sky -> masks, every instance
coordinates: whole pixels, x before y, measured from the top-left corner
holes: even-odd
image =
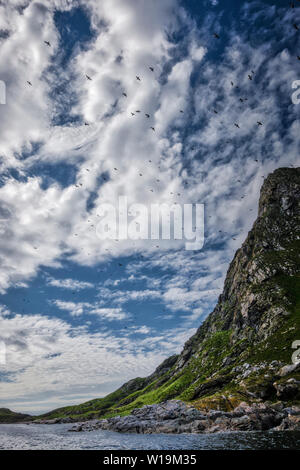
[[[287,1],[171,0],[45,0],[0,0],[0,80],[6,85],[6,104],[0,104],[0,343],[0,406],[31,413],[37,413],[103,396],[135,377],[149,375],[166,357],[180,352],[185,342],[213,309],[221,292],[230,261],[245,239],[256,217],[260,189],[265,177],[276,168],[297,166],[299,162],[299,106],[292,101],[292,83],[300,78],[299,45],[300,1],[292,9]],[[117,207],[119,196],[126,196],[129,204],[166,204],[170,205],[204,204],[204,246],[199,250],[187,251],[184,240],[120,239],[101,239],[97,230],[104,202]]]

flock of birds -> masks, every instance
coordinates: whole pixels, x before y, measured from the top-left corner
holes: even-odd
[[[251,83],[254,80],[256,71],[252,70],[248,74],[248,79]],[[141,109],[137,109],[131,112],[132,117],[141,114]],[[243,103],[248,101],[249,98],[240,96],[239,101]],[[83,187],[83,183],[79,182],[75,184],[75,188],[79,189]],[[230,85],[237,90],[239,90],[239,86],[238,86],[231,80]],[[234,122],[233,124],[237,129],[241,129],[241,126],[239,122]],[[213,37],[218,40],[222,37],[215,31]],[[152,65],[147,67],[152,74],[156,71]],[[135,79],[138,82],[142,82],[142,79],[140,75],[136,75]],[[181,193],[170,192],[170,196],[181,196]],[[86,80],[91,81],[94,79],[86,73],[85,76]],[[263,121],[258,119],[257,124],[258,127],[263,126]],[[293,28],[299,32],[299,26],[295,23],[293,23]],[[124,98],[128,98],[128,95],[126,91],[122,91],[122,95]],[[50,41],[45,40],[44,42],[47,47],[51,47]],[[105,175],[101,175],[104,182],[110,179]],[[150,119],[151,115],[147,112],[148,113],[144,113],[146,119]],[[290,6],[292,9],[295,8],[295,2],[290,2]],[[153,125],[149,127],[153,132],[157,131]],[[95,224],[88,221],[91,228],[95,228]],[[214,114],[219,114],[219,111],[217,109],[213,109]],[[188,182],[184,180],[183,185],[187,187]],[[32,82],[28,80],[27,84],[32,87]],[[119,172],[118,168],[114,167],[113,170],[115,172]],[[179,113],[183,114],[185,112],[180,108]],[[84,122],[85,127],[90,125],[88,122]],[[241,196],[241,199],[244,199],[247,195],[245,194]],[[149,191],[154,193],[154,188],[150,188]],[[139,172],[139,176],[143,178],[143,173]],[[160,183],[160,179],[156,178],[156,183]],[[152,161],[148,159],[148,163],[152,164]],[[161,170],[160,165],[158,165],[158,170]],[[87,167],[86,170],[88,172],[91,170]],[[78,232],[73,235],[78,237]],[[119,267],[123,267],[121,263],[119,263]],[[237,238],[231,237],[234,241]],[[159,248],[159,245],[155,245],[156,248]],[[297,56],[298,60],[300,60],[300,56]],[[259,162],[256,158],[254,162]],[[222,234],[222,229],[218,231]],[[194,150],[193,146],[190,150]],[[177,204],[176,200],[173,204]],[[253,211],[253,209],[249,209],[249,211]],[[241,183],[240,179],[237,181]],[[106,251],[110,251],[108,248]],[[36,249],[38,247],[33,247]],[[264,178],[264,175],[261,177]],[[227,232],[224,232],[225,235]],[[300,0],[296,1],[300,2]],[[118,239],[115,241],[119,241]]]
[[[254,82],[256,71],[251,70],[248,76],[249,82]],[[92,231],[95,229],[95,221],[88,219],[87,223]],[[136,257],[137,260],[144,261],[148,258],[138,252],[137,252]],[[131,116],[133,117],[142,113],[141,109],[136,109],[130,112]],[[113,264],[115,269],[123,269],[124,267],[123,263],[117,262]],[[248,98],[240,95],[239,99],[240,103],[247,103]],[[174,192],[170,192],[170,196],[175,197],[180,197],[182,193]],[[231,80],[230,85],[234,89],[239,90],[239,87]],[[236,129],[241,129],[241,125],[238,121],[233,123]],[[75,184],[75,188],[79,189],[83,187],[83,183],[79,182]],[[148,70],[152,73],[156,72],[154,66],[148,66]],[[220,34],[214,32],[213,37],[218,40],[221,38]],[[93,79],[90,75],[85,74],[86,81],[92,81]],[[107,175],[102,175],[103,182],[107,182],[109,178]],[[137,75],[135,76],[137,82],[142,82],[141,76]],[[258,127],[263,126],[263,120],[258,120],[257,125]],[[125,326],[126,322],[122,322],[123,329],[127,330],[131,326]],[[127,92],[123,90],[122,94],[123,98],[128,98]],[[47,47],[51,47],[51,43],[48,41],[43,41]],[[216,109],[212,109],[213,113],[217,115],[221,112]],[[151,115],[147,112],[144,115],[146,119],[150,119]],[[298,26],[295,22],[292,27],[299,32]],[[139,177],[144,177],[143,173],[138,170],[137,169]],[[228,232],[219,230],[220,235],[221,233],[227,236]],[[157,131],[153,125],[149,127],[153,132]],[[295,8],[295,2],[290,3],[291,8]],[[189,183],[185,180],[182,184],[186,187]],[[148,190],[152,193],[156,192],[153,187]],[[113,171],[115,172],[119,172],[118,168],[114,166]],[[27,81],[28,86],[33,86],[31,81]],[[236,234],[235,236],[231,236],[232,240],[237,240]],[[178,113],[183,114],[185,113],[181,108]],[[152,246],[155,248],[160,248],[160,244]],[[107,248],[104,251],[109,252],[114,250]],[[89,122],[84,122],[84,126],[89,126]],[[91,172],[90,168],[85,168],[86,172]],[[247,195],[243,194],[240,199],[244,199]],[[148,160],[148,164],[153,164],[152,160]],[[156,178],[156,183],[160,183],[160,179]],[[98,268],[98,272],[104,272],[104,270]],[[24,298],[22,302],[31,302]],[[34,246],[34,250],[38,250],[38,246]],[[77,291],[72,291],[73,295],[77,294]],[[78,232],[73,235],[78,238]],[[193,259],[197,258],[195,253],[192,258]],[[217,290],[222,291],[222,285]],[[300,55],[298,55],[296,59],[300,60]],[[162,308],[163,312],[167,312],[165,308]],[[236,181],[241,184],[241,179]],[[192,146],[191,151],[196,150]],[[258,159],[255,159],[255,162],[259,163]],[[161,169],[159,164],[158,166],[158,171]],[[133,314],[135,320],[137,314]],[[91,256],[91,253],[87,253],[88,256]],[[192,273],[188,276],[192,278]],[[253,212],[252,208],[248,211]],[[126,320],[129,321],[133,323],[133,320]],[[173,204],[177,204],[176,200]],[[237,221],[233,220],[233,224]],[[117,243],[120,240],[116,239]],[[213,216],[207,216],[210,218]]]

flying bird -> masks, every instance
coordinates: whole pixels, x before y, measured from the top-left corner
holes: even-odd
[[[32,86],[32,83],[29,81],[27,81],[27,84],[30,86]]]
[[[142,81],[141,80],[139,76],[136,76],[136,78],[138,81]]]
[[[294,23],[293,26],[298,32],[299,30],[299,29],[298,25]]]
[[[257,121],[258,126],[262,126],[264,124],[260,121]]]
[[[44,42],[47,46],[51,47],[51,45],[49,41],[44,41]]]
[[[124,92],[121,94],[125,97],[127,97],[127,94]]]
[[[151,72],[154,72],[154,69],[151,65],[149,68]]]
[[[88,80],[90,80],[91,82],[92,78],[88,75],[86,74],[87,81]]]
[[[233,124],[238,128],[240,128],[239,124],[237,123]]]
[[[150,115],[146,113],[145,116],[148,118],[150,118]]]
[[[253,80],[252,76],[249,74],[248,77],[249,80]]]
[[[155,132],[155,128],[153,127],[150,128]]]
[[[216,33],[214,33],[214,37],[218,39],[221,37]]]

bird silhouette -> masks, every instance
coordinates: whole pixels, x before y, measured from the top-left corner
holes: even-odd
[[[145,116],[148,118],[150,118],[150,115],[146,113]]]
[[[51,45],[49,41],[44,41],[44,42],[47,46],[51,47]]]
[[[154,69],[151,65],[149,68],[151,72],[154,72]]]
[[[214,33],[214,37],[218,39],[221,37],[216,33]]]
[[[153,127],[150,128],[155,132],[155,128]]]
[[[240,128],[239,124],[237,123],[233,124],[236,126],[234,127]]]
[[[262,126],[264,124],[260,121],[257,121],[258,126]]]
[[[88,75],[87,74],[85,75],[87,79],[88,80],[92,81],[92,78]]]
[[[30,86],[32,86],[32,83],[29,81],[27,81],[27,84]]]
[[[124,92],[121,94],[125,97],[127,97],[127,94]]]
[[[252,81],[253,79],[251,75],[249,73],[248,78],[248,79]]]
[[[293,26],[298,32],[299,30],[299,29],[298,25],[294,23]]]
[[[142,81],[141,80],[139,76],[136,76],[136,78],[138,81]]]

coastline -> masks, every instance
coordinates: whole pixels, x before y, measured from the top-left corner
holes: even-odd
[[[31,424],[58,424],[75,423],[69,432],[88,432],[98,430],[112,431],[120,433],[149,434],[206,434],[239,431],[300,431],[300,406],[288,406],[280,401],[273,404],[260,403],[248,404],[243,402],[233,410],[228,412],[219,410],[199,410],[179,400],[171,400],[160,404],[148,405],[132,411],[130,415],[120,416],[104,419],[98,419],[82,422],[75,422],[70,418],[32,421]]]

